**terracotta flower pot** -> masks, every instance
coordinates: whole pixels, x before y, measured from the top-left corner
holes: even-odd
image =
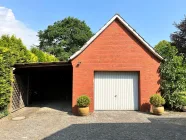
[[[182,108],[183,112],[186,112],[186,106],[183,106]]]
[[[158,115],[162,115],[164,112],[164,107],[163,106],[161,107],[157,107],[153,106],[153,114]]]
[[[78,111],[80,116],[87,116],[89,113],[89,107],[78,107]]]

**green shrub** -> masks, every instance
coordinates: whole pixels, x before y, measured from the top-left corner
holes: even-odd
[[[80,107],[85,107],[89,106],[90,102],[90,98],[88,96],[84,95],[80,96],[77,100],[77,106]]]
[[[0,110],[0,119],[3,118],[3,117],[8,115],[8,111],[7,108],[3,108],[5,109]]]
[[[37,56],[38,58],[38,62],[55,62],[59,61],[55,56],[42,51],[37,48],[33,47],[32,49],[31,47],[31,52]]]
[[[166,102],[165,107],[175,110],[180,110],[180,109],[182,105],[180,95],[179,95],[175,92],[181,91],[185,91],[186,89],[186,60],[182,54],[179,54],[178,49],[170,42],[164,40],[162,41],[161,41],[156,45],[154,49],[165,59],[161,62],[159,69],[160,77],[160,90],[162,95],[165,99]]]
[[[2,47],[0,47],[0,118],[7,114],[7,107],[9,103],[10,97],[12,92],[12,88],[11,83],[12,83],[13,77],[11,65],[12,65],[14,60],[11,59],[14,58],[10,56],[12,55],[10,49]]]
[[[14,36],[10,36],[4,35],[0,37],[0,118],[8,114],[7,108],[10,101],[10,99],[12,92],[12,85],[13,79],[12,66],[16,63],[26,63],[35,61],[37,59],[34,54],[33,54],[25,48],[27,47],[23,45],[22,41]]]
[[[165,99],[158,94],[155,94],[150,97],[150,102],[153,106],[158,107],[160,107],[165,104]]]
[[[24,47],[24,45],[21,40],[22,39],[17,38],[14,36],[12,36],[4,35],[0,37],[0,47],[3,47],[9,49],[11,52],[11,57],[13,64],[18,63],[24,63],[33,62],[32,57],[31,59],[31,54],[29,53],[29,49],[28,51],[25,45]]]
[[[166,103],[170,109],[180,111],[181,110],[183,105],[186,104],[186,93],[184,92],[174,92],[173,94],[169,94],[165,95],[165,96]]]
[[[186,106],[186,92],[184,91],[179,93],[181,97],[181,100],[182,104],[181,102],[182,106]]]
[[[38,62],[38,56],[27,49],[22,42],[21,39],[17,38],[14,36],[12,36],[4,35],[0,37],[0,118],[8,114],[7,108],[10,101],[10,99],[12,92],[12,85],[13,79],[12,66],[16,63],[23,63]],[[42,52],[40,53],[42,53],[44,57],[46,62],[57,61],[59,60],[52,55]]]
[[[29,58],[28,62],[38,62],[38,58],[35,54],[30,51],[28,51],[28,55],[30,59]]]
[[[182,106],[186,106],[186,100],[185,97],[182,101]]]

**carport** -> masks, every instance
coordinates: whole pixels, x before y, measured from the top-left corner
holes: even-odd
[[[47,106],[52,104],[49,103],[58,103],[59,106],[51,105],[55,108],[60,109],[60,104],[61,106],[64,102],[66,105],[67,101],[70,108],[71,107],[72,101],[72,66],[70,62],[52,62],[48,63],[37,63],[19,64],[15,64],[14,67],[14,76],[13,89],[14,87],[12,98],[12,106],[11,104],[12,111],[14,111],[21,108],[25,106]]]

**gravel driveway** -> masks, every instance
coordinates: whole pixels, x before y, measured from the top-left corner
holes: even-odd
[[[144,113],[137,112],[133,111],[105,111],[95,112],[89,116],[85,117],[74,116],[70,112],[69,108],[66,108],[66,103],[59,108],[55,108],[51,106],[45,107],[27,107],[20,110],[14,113],[10,116],[4,118],[0,120],[0,140],[38,140],[42,139],[49,140],[111,140],[135,139],[138,140],[169,140],[175,139],[182,140],[186,140],[186,113],[177,113],[169,112],[162,116],[156,116]],[[17,121],[12,121],[11,118],[17,116],[22,116],[26,116],[26,119]]]

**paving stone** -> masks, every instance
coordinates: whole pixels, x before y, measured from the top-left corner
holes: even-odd
[[[20,139],[37,140],[43,139],[50,140],[114,140],[121,140],[125,139],[138,140],[169,140],[174,139],[185,140],[186,136],[186,113],[182,112],[168,112],[161,116],[156,116],[148,113],[144,113],[136,111],[96,111],[90,115],[85,117],[75,116],[71,114],[70,109],[70,105],[63,103],[61,109],[57,103],[55,109],[55,105],[50,105],[34,107],[27,107],[20,110],[12,114],[11,117],[6,117],[0,120],[0,140],[22,140]],[[22,116],[26,116],[26,118],[22,120],[18,121],[12,121],[11,118],[14,117],[19,117]]]

